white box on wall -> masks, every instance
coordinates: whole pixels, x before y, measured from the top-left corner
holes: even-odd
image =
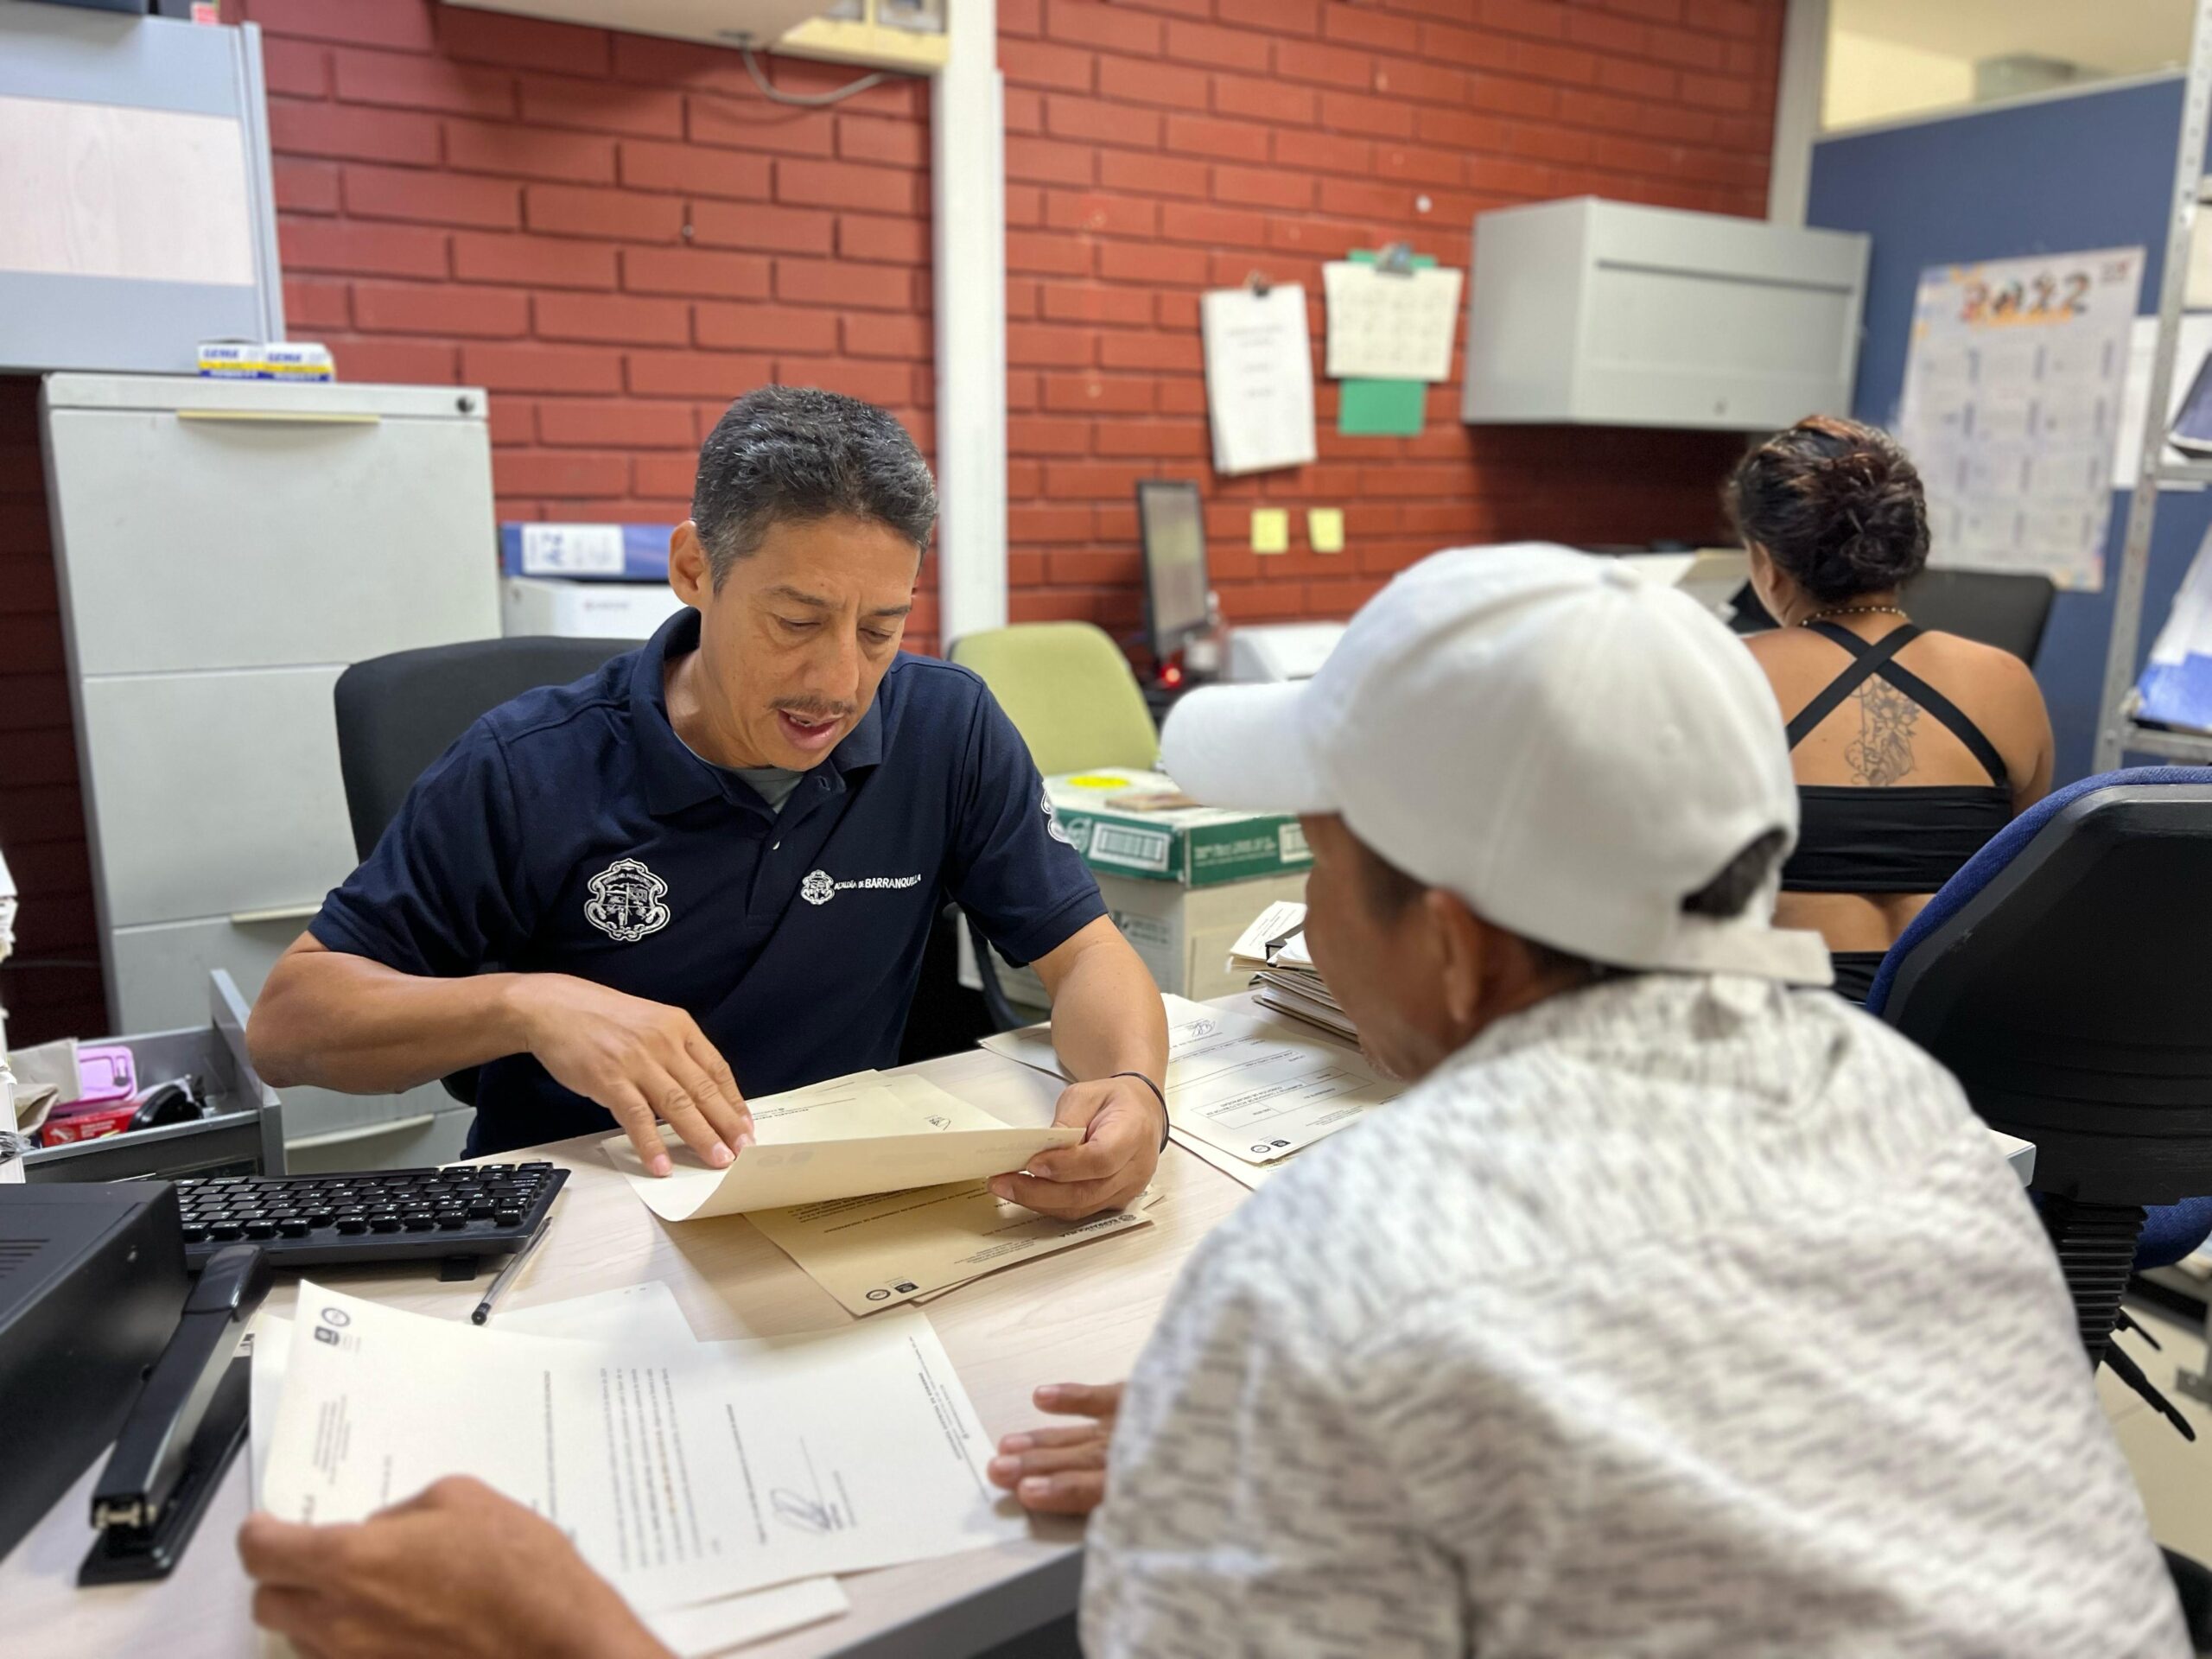
[[[1745,430],[1783,427],[1810,413],[1847,411],[1852,399],[1870,242],[1866,236],[1580,197],[1484,213],[1474,221],[1462,416],[1468,423],[1552,423]]]

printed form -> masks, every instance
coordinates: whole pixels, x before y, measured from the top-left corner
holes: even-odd
[[[926,1317],[911,1309],[824,1334],[732,1344],[633,1340],[616,1345],[518,1334],[408,1313],[304,1281],[263,1492],[264,1506],[284,1519],[321,1522],[359,1520],[451,1473],[471,1474],[552,1520],[639,1610],[650,1613],[809,1577],[864,1570],[984,1547],[1025,1533],[1017,1509],[1000,1500],[983,1476],[991,1446]]]
[[[1402,1086],[1379,1075],[1355,1052],[1325,1039],[1289,1033],[1233,1011],[1214,1008],[1171,994],[1164,995],[1170,1043],[1166,1087],[1172,1135],[1187,1147],[1194,1141],[1247,1164],[1269,1165],[1351,1123],[1402,1092]],[[1047,1028],[1041,1026],[984,1038],[986,1049],[1038,1069],[1059,1071]]]
[[[849,1601],[835,1577],[805,1579],[688,1606],[640,1613],[661,1643],[685,1659],[713,1654],[840,1616],[849,1611]],[[634,1340],[681,1345],[695,1342],[690,1327],[665,1283],[650,1281],[569,1300],[500,1311],[503,1330],[608,1344]],[[264,1313],[252,1338],[250,1406],[251,1490],[256,1508],[260,1503],[273,1432],[279,1413],[293,1338],[293,1320]],[[264,1631],[263,1659],[294,1659],[296,1652],[289,1642]]]

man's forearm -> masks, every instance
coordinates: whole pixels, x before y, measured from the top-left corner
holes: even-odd
[[[531,1041],[513,993],[520,975],[491,974],[448,979],[409,976],[365,958],[334,951],[296,950],[279,961],[257,1001],[248,1028],[248,1044],[257,1071],[272,1087],[308,1084],[352,1092],[395,1092],[527,1048]]]
[[[1167,1046],[1166,1025],[1160,991],[1141,959],[1109,922],[1099,923],[1107,932],[1084,943],[1052,988],[1052,1034],[1055,1049],[1069,1074],[1078,1082],[1137,1071],[1156,1084],[1165,1086]]]

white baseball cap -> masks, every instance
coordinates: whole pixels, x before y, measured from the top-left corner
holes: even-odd
[[[1819,936],[1771,925],[1780,866],[1734,918],[1687,914],[1681,906],[1758,838],[1780,829],[1795,843],[1799,808],[1775,695],[1743,645],[1689,596],[1641,578],[1615,561],[1550,544],[1519,543],[1440,551],[1406,570],[1357,613],[1319,671],[1307,683],[1199,689],[1175,705],[1163,734],[1163,765],[1186,793],[1211,805],[1340,815],[1363,843],[1421,882],[1458,893],[1483,918],[1555,949],[1620,968],[1741,974],[1811,985],[1830,983],[1828,956]]]

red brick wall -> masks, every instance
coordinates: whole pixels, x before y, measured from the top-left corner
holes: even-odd
[[[905,76],[826,110],[795,110],[761,97],[735,52],[645,36],[558,25],[418,0],[237,0],[227,9],[263,27],[288,319],[293,334],[330,343],[346,379],[480,384],[489,389],[499,516],[672,522],[686,516],[698,443],[734,396],[768,381],[827,385],[891,407],[932,448],[927,86]],[[779,60],[777,83],[803,94],[846,83],[855,71]],[[934,635],[933,594],[916,619],[925,642]]]
[[[1215,571],[1233,620],[1344,613],[1411,558],[1452,542],[1528,535],[1599,541],[1718,531],[1715,487],[1736,442],[1696,434],[1462,427],[1455,384],[1433,388],[1418,440],[1338,439],[1333,387],[1319,380],[1320,461],[1243,481],[1211,479],[1197,322],[1198,294],[1258,268],[1318,297],[1322,260],[1395,238],[1463,265],[1472,214],[1508,202],[1586,193],[1751,215],[1762,213],[1783,0],[1000,0],[1007,90],[1012,609],[1017,620],[1077,615],[1128,630],[1141,615],[1131,486],[1140,475],[1193,476],[1207,487]],[[495,482],[501,517],[673,519],[685,512],[697,442],[731,397],[767,381],[830,385],[893,407],[933,449],[927,88],[901,78],[828,111],[792,111],[760,98],[734,53],[410,0],[232,0],[263,29],[290,329],[332,344],[345,378],[480,384],[491,389]],[[105,1027],[37,454],[32,383],[0,381],[0,841],[24,889],[23,968],[0,971],[17,1039]],[[1346,552],[1313,555],[1295,511],[1291,554],[1262,559],[1248,551],[1249,507],[1344,507]],[[776,79],[797,92],[840,86],[851,71],[777,60]],[[935,645],[934,572],[925,572],[913,642]]]
[[[1305,468],[1220,482],[1211,475],[1198,319],[1199,292],[1258,271],[1306,287],[1320,369],[1320,264],[1394,238],[1464,268],[1475,213],[1518,202],[1582,194],[1763,217],[1784,0],[999,0],[1007,102],[1013,615],[1018,620],[1077,616],[1126,630],[1141,617],[1132,486],[1140,476],[1194,477],[1206,489],[1211,568],[1231,620],[1345,613],[1410,560],[1452,543],[1522,537],[1601,542],[1718,533],[1717,480],[1740,446],[1732,436],[1565,428],[1473,429],[1459,423],[1458,378],[1429,391],[1427,430],[1416,440],[1337,437],[1335,387],[1318,378],[1319,462]],[[1249,510],[1260,504],[1292,507],[1292,552],[1262,558],[1249,552]],[[1311,553],[1300,507],[1344,508],[1347,546],[1339,556]]]
[[[37,382],[28,377],[0,377],[0,849],[22,894],[14,960],[0,964],[0,1007],[7,1010],[9,1042],[21,1046],[64,1033],[101,1034],[107,1026],[75,752],[37,432]]]

